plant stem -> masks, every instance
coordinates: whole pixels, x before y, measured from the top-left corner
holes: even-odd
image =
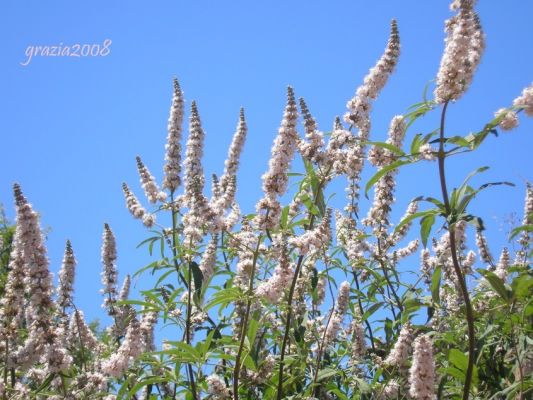
[[[388,287],[392,293],[395,300],[397,304],[396,304],[399,310],[400,316],[403,311],[403,307],[402,302],[393,285],[388,274],[388,267],[384,260],[384,256],[382,253],[381,240],[378,235],[377,245],[378,249],[377,259],[380,265],[382,270]],[[392,312],[396,321],[397,318],[393,307]]]
[[[172,219],[172,250],[174,265],[179,278],[181,276],[177,259],[177,243],[176,239],[177,219],[177,211],[174,205],[174,193],[172,190],[170,194],[171,199]],[[191,295],[191,266],[189,262],[189,272],[188,282],[187,282],[181,277],[185,284],[187,283],[188,297],[185,336],[186,343],[189,344],[190,340]],[[194,400],[198,399],[192,367],[190,363],[187,363],[187,371],[191,385],[191,391]]]
[[[293,278],[289,292],[287,304],[288,306],[284,335],[281,348],[279,372],[278,377],[277,400],[281,400],[283,395],[283,383],[284,361],[285,353],[288,340],[292,315],[292,304],[295,288],[302,264],[303,259],[303,255],[299,255]],[[316,204],[319,195],[325,182],[325,178],[320,181],[314,194],[314,199],[313,204]],[[310,213],[308,226],[306,226],[306,230],[311,230],[313,226],[315,215]],[[327,176],[328,170],[325,176]]]
[[[285,328],[282,344],[280,356],[280,364],[278,378],[277,400],[281,400],[283,395],[283,382],[284,360],[285,353],[289,334],[292,315],[292,302],[293,298],[298,275],[302,264],[303,258],[301,254],[298,259],[297,265],[295,271],[294,277],[289,291],[288,300],[288,307]]]
[[[321,359],[325,343],[326,336],[329,325],[334,312],[335,312],[335,308],[333,308],[330,313],[325,327],[319,347],[317,354],[317,358],[314,377],[312,386],[313,388],[313,396],[317,397],[319,388],[317,386],[318,378],[318,374],[320,366]]]
[[[365,319],[365,324],[367,327],[369,333],[369,337],[371,342],[371,346],[374,353],[376,352],[373,335],[372,329],[368,319]],[[361,317],[364,315],[364,310],[361,299],[361,296],[357,296],[358,306],[359,304],[359,309]],[[352,271],[358,292],[360,292],[360,286],[357,274],[354,268]]]
[[[450,243],[450,247],[453,265],[465,304],[465,311],[468,329],[468,361],[463,392],[463,400],[468,400],[472,382],[475,350],[475,332],[473,311],[464,275],[459,264],[455,234],[455,221],[450,219],[453,210],[451,210],[446,182],[445,169],[445,153],[444,149],[445,145],[444,133],[446,113],[447,107],[449,103],[446,101],[442,109],[440,127],[440,136],[438,156],[438,161],[440,184],[448,222],[448,228]]]
[[[246,333],[251,306],[252,301],[253,287],[253,282],[255,273],[255,269],[258,257],[260,244],[261,244],[261,236],[258,239],[256,248],[254,252],[252,266],[250,276],[248,291],[247,295],[248,297],[246,305],[246,309],[242,323],[240,337],[240,342],[239,347],[235,361],[234,373],[233,380],[233,396],[234,400],[238,400],[239,396],[238,392],[239,386],[239,380],[241,364],[241,359],[245,341]],[[268,217],[268,210],[267,212],[267,219]]]
[[[188,294],[187,305],[186,328],[185,327],[186,335],[186,344],[190,344],[191,340],[190,329],[191,331],[191,323],[192,305],[191,301],[192,291],[191,283],[192,273],[191,262],[188,263],[189,267],[188,272]],[[189,373],[192,393],[193,399],[196,400],[197,398],[197,393],[195,381],[191,363],[187,363],[188,373]]]

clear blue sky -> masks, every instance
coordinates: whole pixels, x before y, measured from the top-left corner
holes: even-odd
[[[179,77],[188,103],[197,100],[206,133],[205,171],[220,173],[237,120],[240,105],[245,107],[250,132],[242,159],[238,197],[244,212],[251,212],[260,194],[260,176],[265,170],[285,101],[285,86],[293,85],[297,95],[305,97],[321,128],[328,131],[335,115],[345,113],[345,104],[384,49],[391,19],[397,17],[403,48],[398,69],[374,106],[372,140],[383,140],[390,119],[420,99],[424,85],[436,75],[443,47],[443,21],[451,15],[447,1],[216,1],[103,1],[79,2],[50,0],[44,1],[3,1],[0,5],[0,41],[1,45],[0,104],[0,199],[11,218],[14,214],[11,187],[16,180],[42,217],[43,226],[49,227],[48,245],[52,271],[58,272],[65,240],[70,237],[79,262],[76,286],[76,301],[90,319],[100,316],[100,251],[103,222],[108,222],[117,235],[120,274],[131,273],[150,261],[145,250],[135,250],[135,245],[147,236],[141,224],[131,218],[125,207],[120,183],[125,179],[141,198],[134,158],[139,154],[160,182],[173,75]],[[515,0],[506,2],[480,1],[478,8],[487,37],[487,50],[470,91],[449,113],[449,133],[462,134],[481,128],[497,109],[507,105],[533,80],[530,44],[533,37],[533,2]],[[510,179],[518,188],[497,188],[479,198],[476,211],[485,218],[497,253],[503,236],[499,228],[512,211],[522,212],[525,180],[533,180],[530,152],[533,147],[533,121],[521,117],[521,128],[496,139],[491,137],[478,153],[453,162],[450,187],[477,166],[488,164],[493,167],[481,181]],[[105,57],[35,57],[24,67],[26,47],[100,43],[111,38],[111,53]],[[409,167],[401,171],[397,215],[401,215],[409,199],[421,193],[436,193],[436,169]],[[437,127],[436,114],[419,127],[428,131]],[[147,282],[140,281],[138,287],[147,287]],[[419,259],[415,256],[412,263],[416,268]]]

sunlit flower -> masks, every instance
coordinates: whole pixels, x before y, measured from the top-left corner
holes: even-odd
[[[168,123],[168,131],[165,160],[164,171],[164,175],[162,187],[173,192],[178,188],[181,183],[180,175],[181,171],[181,138],[183,118],[183,104],[184,106],[183,94],[177,79],[173,80],[173,94]]]
[[[415,339],[414,346],[413,362],[409,372],[409,393],[412,398],[416,400],[433,400],[436,398],[434,393],[435,375],[435,364],[433,356],[433,352],[431,339],[426,335],[421,335]]]
[[[445,47],[437,77],[437,86],[435,90],[435,99],[437,103],[444,103],[448,101],[454,101],[458,99],[464,94],[471,84],[474,73],[477,68],[485,46],[485,36],[481,28],[479,19],[473,8],[472,1],[460,1],[459,13],[446,22],[446,27],[447,37],[445,43]]]

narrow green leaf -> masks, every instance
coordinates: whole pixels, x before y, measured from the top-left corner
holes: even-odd
[[[440,286],[441,280],[442,270],[441,266],[437,266],[434,271],[431,281],[431,286],[430,286],[432,298],[435,304],[439,304],[440,302]]]
[[[318,371],[317,381],[321,381],[327,378],[337,375],[338,371],[338,370],[330,368],[325,368]]]
[[[192,271],[195,288],[195,292],[197,293],[198,297],[200,297],[203,281],[203,275],[197,263],[193,261],[190,263],[191,271]]]
[[[401,166],[411,163],[411,161],[409,160],[399,160],[378,170],[367,183],[365,187],[365,197],[369,198],[368,197],[368,192],[372,186],[382,178],[385,174],[398,168]]]
[[[429,214],[425,216],[420,220],[421,229],[420,227],[420,233],[424,248],[427,247],[427,243],[433,224],[434,226],[435,219],[435,215],[433,214]]]
[[[399,224],[395,227],[395,232],[399,231],[404,225],[408,224],[417,218],[424,217],[430,215],[435,215],[439,214],[439,210],[435,209],[432,209],[428,210],[419,212],[409,215],[401,220]]]
[[[383,304],[383,302],[379,302],[370,306],[367,310],[362,317],[362,321],[364,321],[366,320],[379,309]]]
[[[404,156],[407,154],[406,153],[396,146],[393,145],[389,143],[383,142],[379,142],[367,141],[364,143],[384,148],[388,150],[398,156]]]
[[[505,286],[504,282],[495,274],[493,272],[481,269],[476,270],[487,280],[496,293],[500,295],[501,298],[508,302],[511,300],[512,294]]]
[[[460,351],[456,349],[451,349],[448,358],[451,363],[460,370],[462,371],[466,371],[468,364],[468,358],[465,354]]]
[[[290,206],[285,206],[282,210],[280,222],[280,227],[284,230],[287,226],[289,211]]]

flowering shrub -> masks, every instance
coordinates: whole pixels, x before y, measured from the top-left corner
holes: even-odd
[[[89,325],[73,301],[76,261],[72,243],[67,241],[57,289],[53,285],[39,219],[17,183],[14,187],[16,222],[14,229],[6,223],[2,229],[2,294],[0,310],[0,394],[3,399],[43,398],[60,399],[438,399],[530,399],[533,392],[533,318],[530,232],[533,228],[533,187],[528,184],[522,225],[513,230],[508,244],[495,259],[484,233],[483,220],[472,213],[470,203],[482,189],[508,182],[491,182],[474,189],[470,184],[471,173],[460,187],[449,191],[445,165],[449,157],[476,150],[495,129],[510,130],[518,126],[519,114],[533,115],[533,86],[526,88],[509,107],[500,109],[480,131],[464,136],[446,136],[446,111],[467,91],[484,49],[484,34],[472,0],[453,1],[454,16],[446,22],[446,41],[433,98],[412,106],[406,114],[392,117],[386,142],[371,142],[371,106],[395,69],[400,53],[400,38],[396,21],[392,21],[390,37],[383,54],[349,102],[343,119],[336,117],[332,131],[322,132],[303,99],[296,100],[293,88],[289,87],[281,125],[272,147],[268,168],[262,178],[263,195],[252,215],[242,215],[235,198],[240,154],[248,131],[242,109],[221,177],[213,176],[210,196],[206,195],[202,161],[204,134],[197,104],[192,101],[184,161],[181,148],[184,102],[181,88],[175,79],[168,129],[163,182],[160,187],[140,157],[136,157],[141,186],[152,209],[146,209],[127,182],[122,185],[127,209],[149,229],[151,236],[142,242],[152,255],[158,247],[159,258],[135,274],[153,273],[158,277],[154,287],[141,293],[141,300],[130,299],[131,276],[127,276],[119,290],[116,241],[111,226],[104,224],[102,252],[103,306],[114,323],[105,329]],[[405,164],[424,163],[439,171],[441,198],[416,196],[397,223],[391,219],[397,175]],[[416,120],[431,112],[440,112],[441,124],[435,132],[414,135],[408,147],[409,128]],[[333,181],[348,180],[346,206],[335,210],[330,195]],[[404,272],[403,260],[420,250],[420,271]],[[364,216],[359,206],[359,195],[374,189],[373,204]],[[366,160],[378,169],[361,189],[361,174]],[[414,221],[420,222],[420,239],[407,240]],[[290,172],[296,157],[301,157],[304,173]],[[155,340],[156,326],[171,340]],[[299,115],[303,117],[304,138],[298,133]],[[469,237],[474,237],[477,249],[469,249]],[[435,223],[443,229],[432,233]]]

